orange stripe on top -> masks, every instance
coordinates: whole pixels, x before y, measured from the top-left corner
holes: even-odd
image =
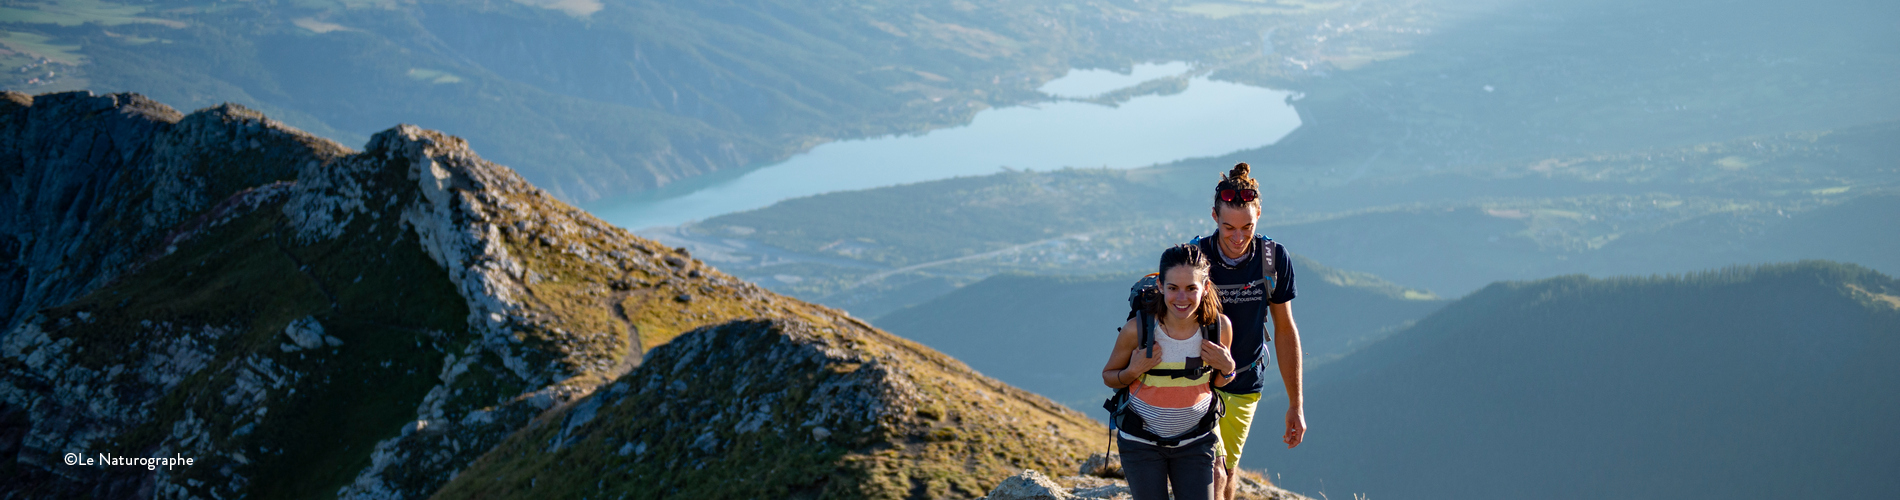
[[[1131,395],[1154,407],[1161,408],[1190,408],[1196,406],[1207,398],[1211,396],[1211,391],[1206,384],[1183,387],[1157,387],[1138,382],[1131,388]]]
[[[1211,397],[1210,372],[1192,379],[1160,376],[1145,374],[1130,387],[1130,395],[1153,407],[1160,409],[1186,409],[1198,407]],[[1157,334],[1154,339],[1160,348],[1162,360],[1153,369],[1185,369],[1189,357],[1198,357],[1204,336],[1198,330],[1187,339],[1175,339],[1164,334],[1158,322],[1152,325]]]

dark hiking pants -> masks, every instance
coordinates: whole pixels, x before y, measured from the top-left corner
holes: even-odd
[[[1173,500],[1207,500],[1214,497],[1214,469],[1217,458],[1215,447],[1218,439],[1211,434],[1178,447],[1170,448],[1147,444],[1118,437],[1123,468],[1134,500],[1169,500],[1169,485],[1173,486]]]

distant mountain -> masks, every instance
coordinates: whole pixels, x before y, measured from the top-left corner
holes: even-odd
[[[1311,373],[1305,398],[1311,431],[1302,447],[1289,451],[1272,445],[1245,455],[1246,464],[1283,475],[1286,487],[1312,495],[1425,498],[1891,498],[1900,493],[1900,432],[1891,423],[1900,416],[1900,375],[1891,365],[1900,354],[1900,281],[1859,266],[1811,261],[1682,275],[1603,279],[1569,276],[1530,282],[1500,282],[1444,307],[1411,328]]]
[[[226,5],[184,1],[50,0],[10,4],[0,20],[0,88],[36,93],[80,89],[137,92],[190,109],[231,101],[261,109],[297,127],[353,146],[395,123],[416,123],[471,139],[490,157],[519,168],[527,178],[572,203],[624,195],[712,172],[764,164],[825,141],[919,131],[964,123],[980,109],[1045,98],[1033,89],[1072,67],[1121,67],[1155,58],[1189,59],[1210,49],[1252,38],[1245,30],[1209,30],[1221,22],[1141,4],[970,1],[825,3],[772,0],[724,2],[481,1],[244,3]]]
[[[985,374],[1044,395],[1101,419],[1100,403],[1109,392],[1098,377],[1117,328],[1126,320],[1128,288],[1142,273],[1078,277],[1001,274],[874,320],[879,327],[958,357]],[[1365,347],[1446,303],[1428,292],[1401,287],[1368,275],[1327,268],[1304,257],[1294,257],[1299,294],[1292,307],[1309,365],[1319,365]]]
[[[1495,279],[1527,279],[1564,273],[1587,273],[1598,276],[1683,272],[1690,269],[1806,259],[1830,259],[1851,262],[1886,272],[1900,272],[1900,252],[1890,251],[1900,240],[1892,222],[1900,217],[1900,194],[1889,188],[1858,196],[1828,196],[1796,191],[1782,200],[1805,206],[1783,210],[1771,203],[1745,204],[1718,198],[1610,196],[1555,201],[1552,208],[1470,206],[1394,209],[1268,229],[1290,241],[1301,243],[1304,251],[1409,283],[1423,283],[1451,294],[1465,293]]]
[[[1666,147],[1804,130],[1828,130],[1900,118],[1900,97],[1887,83],[1900,76],[1900,35],[1887,20],[1900,16],[1900,4],[1859,0],[1802,1],[1778,0],[1648,2],[1641,0],[1578,0],[1555,2],[1497,1],[1423,2],[1421,17],[1438,21],[1415,39],[1398,33],[1411,16],[1383,15],[1358,23],[1320,23],[1286,26],[1266,34],[1274,54],[1225,69],[1214,77],[1300,90],[1302,127],[1275,144],[1219,157],[1212,163],[1253,162],[1278,169],[1283,183],[1337,186],[1364,179],[1412,175],[1493,162],[1526,162],[1612,151]],[[1368,46],[1367,40],[1409,40],[1396,46]]]
[[[8,496],[25,498],[124,497],[275,498],[289,497],[412,498],[428,496],[529,423],[558,414],[641,365],[646,352],[692,330],[753,339],[786,362],[784,379],[744,379],[758,391],[785,388],[778,396],[746,402],[779,406],[773,425],[803,422],[830,428],[842,446],[819,453],[837,473],[787,477],[783,492],[908,492],[912,476],[930,492],[979,492],[1026,466],[1056,474],[1104,443],[1105,429],[1060,405],[976,374],[948,357],[880,332],[837,311],[772,294],[564,204],[502,166],[483,160],[460,138],[405,125],[375,135],[364,152],[352,151],[233,105],[184,114],[137,95],[69,93],[30,96],[8,92],[0,102],[0,207],[13,216],[0,222],[9,327],[0,336],[0,470]],[[887,460],[876,451],[916,429],[899,421],[925,423],[931,449],[1034,435],[1006,453]],[[666,388],[737,375],[732,364],[667,363],[627,381]],[[176,468],[69,466],[62,461],[69,452],[84,458],[186,456],[196,463]],[[595,420],[661,435],[674,427],[653,423],[663,412]],[[639,401],[697,411],[703,403],[641,388]],[[694,344],[668,360],[708,354]],[[1030,422],[1002,407],[1043,412]],[[787,457],[809,451],[788,440]],[[701,391],[744,390],[694,384]]]

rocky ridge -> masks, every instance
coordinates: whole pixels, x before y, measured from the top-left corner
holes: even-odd
[[[23,215],[7,221],[13,259],[5,261],[18,315],[0,338],[0,469],[11,497],[257,498],[318,495],[358,498],[420,497],[485,478],[482,465],[617,442],[613,452],[635,453],[618,429],[698,463],[744,450],[741,439],[680,424],[686,415],[745,423],[765,440],[750,441],[819,473],[787,479],[782,491],[878,497],[976,496],[1019,467],[1067,469],[1106,435],[1099,425],[1075,412],[977,374],[953,359],[870,327],[837,311],[778,296],[558,202],[508,169],[483,160],[458,138],[405,125],[377,134],[360,153],[229,105],[183,115],[137,95],[6,94],[0,119],[6,199]],[[194,457],[196,464],[182,468],[67,466],[64,453]],[[714,346],[743,340],[788,366],[768,366]],[[708,390],[746,412],[699,416]],[[548,449],[529,446],[555,427],[574,433]],[[684,466],[620,486],[687,477]],[[48,146],[81,135],[93,146]],[[537,461],[550,474],[579,468]],[[751,371],[708,370],[731,364]]]
[[[657,497],[726,498],[966,498],[981,496],[1001,478],[1025,468],[1054,471],[1072,469],[1092,450],[1105,445],[1106,429],[1075,411],[980,375],[954,359],[844,316],[737,321],[696,330],[652,351],[647,363],[578,403],[521,431],[464,471],[436,496],[440,498]]]
[[[8,288],[19,312],[0,343],[0,464],[23,496],[280,496],[322,488],[346,497],[421,497],[530,418],[638,365],[642,351],[698,325],[756,316],[835,313],[781,298],[704,266],[684,253],[633,237],[547,195],[504,167],[483,161],[458,138],[406,126],[379,133],[360,154],[231,105],[184,115],[137,95],[52,94],[5,94],[6,201],[21,209],[9,223]],[[201,466],[177,471],[63,466],[60,455],[71,452],[150,456],[193,455]]]
[[[168,232],[243,190],[294,178],[306,162],[326,163],[348,152],[334,143],[289,130],[255,112],[236,106],[220,106],[187,116],[136,94],[93,96],[84,92],[37,96],[0,91],[0,210],[11,215],[0,218],[0,338],[19,326],[31,312],[69,301],[112,281],[147,258],[147,250],[164,250]]]

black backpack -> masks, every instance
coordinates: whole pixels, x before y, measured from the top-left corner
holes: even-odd
[[[1141,416],[1128,408],[1131,398],[1128,387],[1118,389],[1103,405],[1109,414],[1110,445],[1114,443],[1114,433],[1119,430],[1135,437],[1168,447],[1178,446],[1183,441],[1197,438],[1212,430],[1225,413],[1225,406],[1217,394],[1213,397],[1209,410],[1194,428],[1178,436],[1166,437],[1158,436],[1146,430]],[[1146,350],[1145,355],[1153,355],[1154,335],[1152,318],[1148,312],[1150,304],[1161,300],[1158,285],[1158,274],[1151,273],[1137,281],[1130,289],[1129,302],[1130,308],[1129,319],[1137,319],[1138,332],[1137,350]],[[1196,379],[1212,370],[1209,365],[1202,364],[1182,369],[1150,369],[1146,375]],[[1203,339],[1219,339],[1219,324],[1202,326]]]

